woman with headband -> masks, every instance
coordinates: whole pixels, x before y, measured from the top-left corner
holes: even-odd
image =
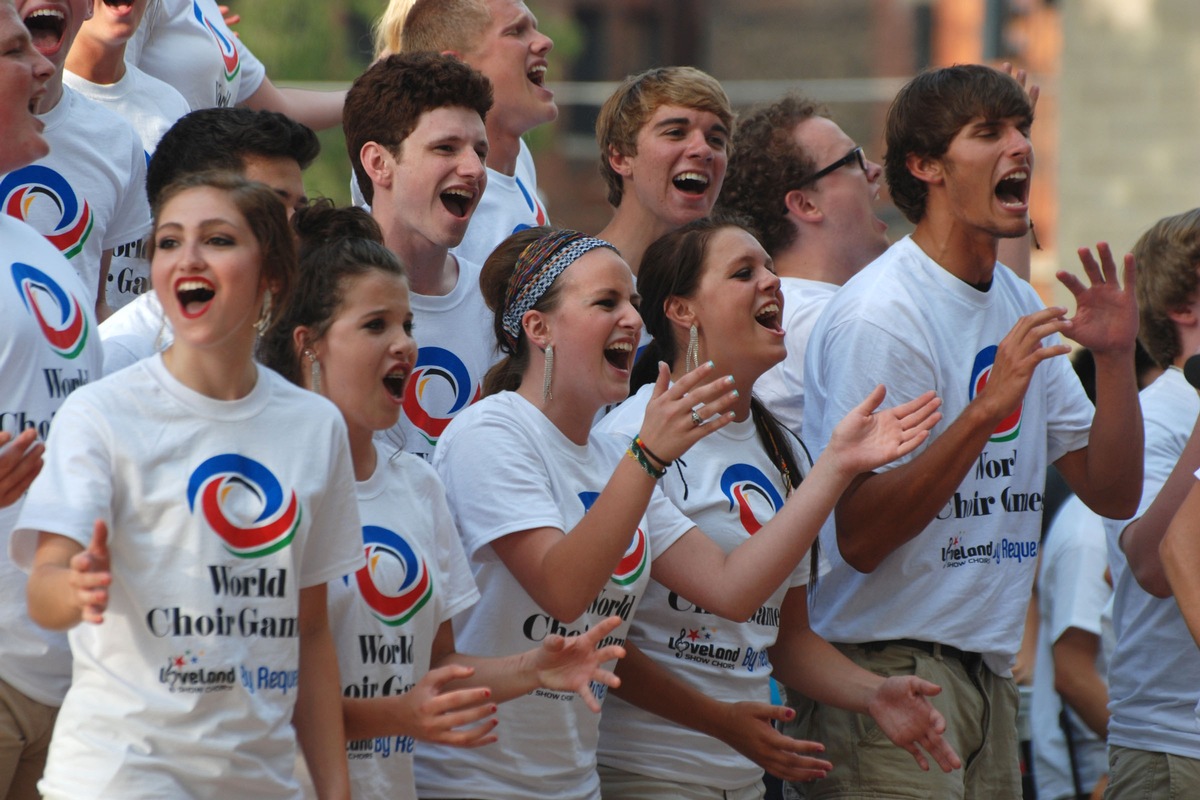
[[[870,413],[884,395],[879,390],[841,424],[829,468],[811,478],[775,524],[727,555],[654,489],[667,465],[698,441],[727,425],[739,397],[731,379],[706,362],[668,387],[668,372],[663,365],[637,435],[619,446],[590,432],[596,411],[625,397],[641,326],[631,271],[608,243],[574,232],[535,228],[516,233],[499,246],[482,269],[481,290],[495,315],[494,326],[504,358],[487,376],[484,399],[460,414],[447,430],[433,457],[481,593],[481,601],[453,621],[459,647],[480,655],[502,655],[526,649],[546,635],[578,633],[614,614],[624,620],[605,643],[621,643],[653,568],[656,578],[718,614],[743,619],[753,613],[800,562],[833,503],[852,476],[909,451],[926,438],[936,404],[931,395],[885,413]],[[498,743],[469,752],[427,747],[417,753],[417,783],[422,798],[597,798],[600,790],[594,764],[599,722],[578,696],[540,690],[499,707]]]

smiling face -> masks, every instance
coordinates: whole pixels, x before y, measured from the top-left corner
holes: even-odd
[[[570,407],[590,420],[601,406],[618,402],[627,396],[630,376],[642,326],[637,310],[632,272],[624,260],[609,248],[596,248],[583,255],[559,276],[559,300],[556,309],[545,313],[548,336],[556,351],[553,384],[554,403]]]
[[[254,326],[261,312],[264,288],[261,248],[246,220],[227,192],[207,185],[184,190],[167,201],[160,211],[154,232],[154,252],[151,265],[152,281],[167,318],[174,330],[176,346],[199,349],[230,348],[249,357],[256,334]]]
[[[45,113],[56,106],[62,95],[62,69],[69,49],[84,21],[92,16],[92,0],[17,0],[17,11],[31,35],[35,49],[44,56],[54,65],[55,71],[47,83],[47,91],[39,106],[39,113]]]
[[[614,171],[624,179],[623,207],[628,203],[662,221],[667,228],[675,228],[706,215],[711,211],[723,184],[728,158],[729,130],[719,117],[711,112],[664,104],[658,108],[638,133],[636,153],[632,155],[610,154],[610,163]]]
[[[881,188],[883,169],[879,164],[868,160],[866,172],[854,161],[805,186],[802,190],[823,213],[822,224],[839,245],[843,261],[848,268],[847,278],[883,253],[889,245],[886,235],[887,226],[874,212]],[[794,138],[799,148],[810,156],[817,170],[836,162],[852,150],[857,144],[835,123],[826,117],[814,116],[798,124],[794,132]]]
[[[448,249],[458,245],[465,234],[472,214],[477,206],[487,183],[486,161],[488,144],[483,121],[478,112],[462,107],[444,107],[422,113],[415,128],[400,146],[398,157],[384,156],[392,162],[393,178],[390,195],[394,205],[394,217],[410,235]]]
[[[537,20],[523,2],[516,0],[488,0],[492,23],[470,50],[462,54],[463,60],[487,77],[492,82],[495,104],[489,115],[489,124],[513,136],[519,136],[539,125],[554,120],[558,114],[552,92],[545,87],[546,56],[553,47],[552,40],[537,29]]]
[[[978,116],[967,123],[954,137],[944,155],[936,160],[942,184],[930,186],[929,212],[953,219],[962,228],[996,238],[1010,238],[1024,236],[1029,230],[1028,204],[1033,165],[1033,149],[1029,137],[1029,123],[1021,118],[988,119]]]
[[[342,300],[324,336],[311,346],[322,369],[324,392],[340,409],[352,434],[366,435],[395,426],[400,413],[406,384],[417,357],[417,345],[412,335],[413,321],[407,284],[402,276],[372,269],[364,273],[343,279],[341,288]]]
[[[5,144],[0,149],[0,172],[7,172],[24,166],[46,155],[50,148],[42,135],[43,123],[34,116],[37,104],[54,69],[52,64],[34,49],[30,35],[11,4],[0,1],[0,140]]]
[[[734,374],[742,391],[747,393],[756,378],[785,357],[784,331],[780,325],[783,302],[779,279],[773,271],[771,259],[751,233],[737,227],[726,227],[715,231],[708,243],[698,288],[684,304],[690,311],[700,332],[701,360],[711,359],[718,368]],[[685,340],[677,352],[684,352]]]
[[[125,45],[136,31],[148,6],[149,0],[98,0],[94,7],[94,15],[82,25],[78,37],[88,39],[102,45],[111,47]]]

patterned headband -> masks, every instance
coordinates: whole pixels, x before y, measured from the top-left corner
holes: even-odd
[[[610,243],[573,230],[560,230],[539,238],[526,247],[517,259],[507,290],[502,321],[509,345],[515,349],[520,334],[522,318],[542,297],[562,272],[584,254],[599,247],[606,247],[616,252],[616,248]]]

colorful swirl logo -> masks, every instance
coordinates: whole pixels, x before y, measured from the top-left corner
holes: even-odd
[[[630,543],[611,576],[612,582],[622,586],[627,586],[636,582],[641,576],[649,563],[649,548],[647,538],[643,530],[639,526],[635,531]],[[580,492],[578,496],[583,504],[586,511],[590,510],[599,496],[598,492]]]
[[[403,406],[405,416],[431,446],[435,445],[454,416],[481,396],[481,388],[475,385],[472,397],[472,381],[466,366],[452,351],[443,348],[431,346],[419,348],[417,361],[406,388]]]
[[[94,219],[86,199],[81,205],[72,187],[64,177],[51,168],[35,164],[10,173],[0,183],[0,200],[7,215],[33,224],[69,260],[82,250],[94,226]],[[33,206],[42,197],[54,205],[58,219],[50,231],[45,231],[46,226],[31,221],[31,217],[38,216]]]
[[[782,508],[784,501],[775,487],[761,470],[753,466],[739,463],[729,466],[721,476],[720,487],[723,494],[730,502],[729,511],[737,508],[741,524],[749,535],[754,535],[776,513]]]
[[[54,352],[67,359],[74,359],[81,353],[88,339],[89,327],[87,318],[77,298],[69,294],[49,276],[34,266],[15,262],[10,269],[18,294],[26,308],[34,317],[44,337]],[[53,309],[43,309],[51,300],[54,305]]]
[[[983,349],[977,354],[972,370],[969,388],[969,400],[973,400],[984,388],[988,382],[998,348],[995,344]],[[1006,442],[1017,438],[1020,432],[1023,410],[1023,399],[1015,411],[1001,422],[993,432],[988,440],[993,443]]]
[[[535,221],[533,225],[522,223],[517,224],[511,233],[516,233],[522,230],[537,226],[545,226],[547,223],[547,217],[544,209],[534,194],[527,189],[519,177],[515,178],[516,184],[522,195],[529,210],[534,215]]]
[[[398,626],[407,622],[425,606],[433,595],[433,582],[431,574],[424,561],[404,537],[383,527],[367,525],[362,527],[366,564],[355,575],[360,594],[376,618],[390,626]]]
[[[240,70],[240,65],[238,52],[232,40],[218,29],[203,13],[197,0],[193,0],[193,13],[198,23],[212,34],[219,48],[223,62],[225,80],[230,83],[237,75]]]
[[[257,558],[277,551],[290,544],[301,522],[302,510],[293,490],[285,508],[283,492],[278,480],[265,466],[247,457],[233,454],[223,454],[206,459],[191,475],[187,488],[188,510],[195,511],[197,497],[205,520],[215,533],[222,539],[227,550],[238,558]]]

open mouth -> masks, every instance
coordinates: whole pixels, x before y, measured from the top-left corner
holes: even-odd
[[[782,331],[780,324],[781,311],[780,306],[776,303],[772,302],[760,309],[755,315],[755,321],[761,326],[777,334]]]
[[[544,86],[545,80],[545,74],[547,70],[547,65],[540,65],[532,68],[527,72],[527,78],[531,82],[540,87]]]
[[[103,4],[108,7],[121,10],[129,10],[134,4],[134,0],[103,0]]]
[[[447,189],[439,195],[444,206],[451,214],[460,219],[466,218],[475,195],[469,189]]]
[[[197,317],[205,311],[215,295],[215,289],[209,281],[198,279],[181,280],[176,285],[176,296],[184,315],[189,318]]]
[[[44,56],[52,56],[57,53],[61,45],[66,29],[66,22],[65,15],[59,10],[46,8],[34,11],[24,19],[24,23],[31,36],[34,47]]]
[[[634,356],[634,346],[632,342],[628,341],[620,341],[612,344],[605,348],[604,355],[609,364],[619,370],[628,371],[632,368],[632,363]]]
[[[409,374],[408,370],[404,368],[397,368],[387,373],[384,377],[382,382],[387,393],[396,401],[401,401],[403,398]]]
[[[675,176],[672,180],[673,185],[682,192],[691,195],[702,195],[707,189],[709,185],[709,178],[696,172],[686,172]]]
[[[1029,187],[1029,173],[1025,170],[1017,170],[999,181],[994,192],[1002,206],[1015,208],[1023,207],[1027,204]]]

